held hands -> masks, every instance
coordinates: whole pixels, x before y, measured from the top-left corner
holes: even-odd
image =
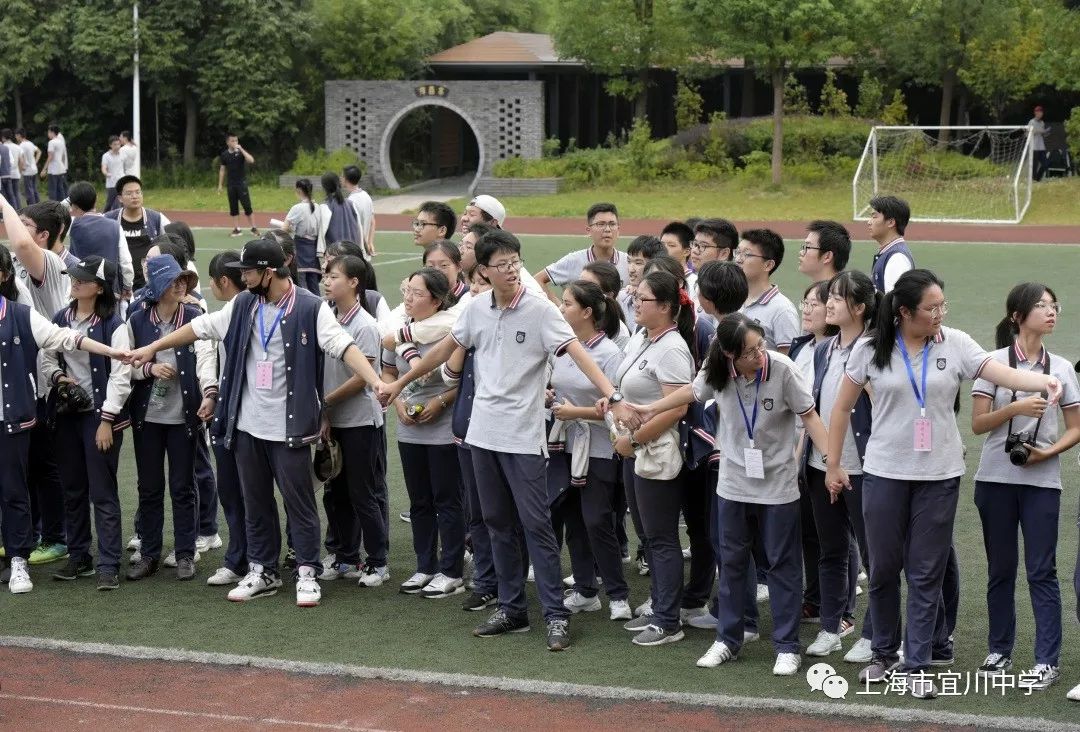
[[[204,397],[197,412],[197,415],[202,422],[209,422],[213,417],[216,405],[216,398],[208,396]]]
[[[621,401],[612,405],[607,398],[600,398],[595,405],[598,414],[603,415],[610,411],[617,423],[631,431],[637,429],[646,420],[640,412],[644,411],[641,407]]]
[[[151,346],[146,346],[132,351],[125,352],[123,360],[126,364],[136,367],[140,367],[147,363],[151,362],[154,358],[156,354],[156,350]]]
[[[113,429],[111,423],[104,421],[100,423],[95,435],[95,443],[100,452],[107,452],[113,447]]]
[[[1048,401],[1040,396],[1036,395],[1017,400],[1012,404],[1012,408],[1016,416],[1022,416],[1034,418],[1041,418],[1044,414],[1048,406]]]
[[[569,417],[568,412],[568,408],[573,408],[574,406],[569,400],[564,398],[564,399],[561,403],[552,401],[551,406],[552,412],[556,419],[566,421]],[[549,398],[553,398],[554,394],[549,389]]]
[[[629,458],[634,456],[634,450],[630,443],[629,433],[619,436],[613,446],[616,452],[621,456]]]
[[[396,399],[403,387],[397,381],[378,384],[375,389],[377,398],[381,405],[385,407]]]
[[[1062,395],[1063,388],[1060,380],[1051,376],[1047,378],[1046,390],[1048,394],[1048,406],[1052,406],[1058,403]]]
[[[155,377],[159,379],[170,380],[175,378],[177,374],[176,370],[171,365],[163,363],[154,363],[150,368],[150,373]]]
[[[324,412],[320,421],[320,429],[319,433],[320,439],[324,442],[330,441],[331,437],[331,426],[328,417]]]
[[[830,503],[835,503],[841,492],[846,489],[851,490],[850,480],[846,472],[842,467],[836,466],[834,467],[828,466],[826,472],[826,487],[830,495]]]

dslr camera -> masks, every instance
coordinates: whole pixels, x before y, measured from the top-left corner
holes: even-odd
[[[1010,433],[1007,437],[1004,448],[1009,455],[1010,462],[1014,465],[1018,466],[1022,466],[1026,464],[1029,458],[1031,452],[1031,448],[1034,444],[1034,436],[1031,432],[1025,431]]]
[[[93,407],[93,402],[87,391],[77,384],[66,382],[62,382],[56,386],[56,414],[76,414],[88,410]]]

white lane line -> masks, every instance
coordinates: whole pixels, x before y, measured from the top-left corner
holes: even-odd
[[[389,732],[391,731],[340,724],[319,723],[296,720],[281,719],[269,717],[250,717],[203,712],[109,704],[77,700],[0,693],[0,699],[85,708],[106,711],[111,711],[172,716],[177,717],[206,719],[220,722],[243,723],[250,723],[258,725],[274,725],[329,730],[345,730],[351,732]]]
[[[833,703],[782,698],[748,697],[708,693],[678,692],[454,673],[418,671],[409,669],[359,666],[348,664],[296,661],[246,655],[62,640],[20,636],[0,636],[0,646],[19,647],[111,656],[139,660],[158,660],[231,666],[245,666],[296,673],[339,676],[484,689],[568,697],[655,702],[733,709],[780,712],[820,716],[871,719],[900,723],[946,724],[1038,732],[1080,732],[1080,724],[1060,722],[1032,717],[1015,717],[922,710],[854,702]]]

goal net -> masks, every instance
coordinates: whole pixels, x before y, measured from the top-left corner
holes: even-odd
[[[869,200],[876,195],[895,195],[909,202],[913,221],[989,223],[1019,223],[1029,207],[1032,187],[1031,129],[1025,126],[957,126],[948,128],[919,126],[877,126],[872,128],[853,180],[854,220],[867,220],[870,215]],[[948,129],[948,142],[941,142],[941,131]]]

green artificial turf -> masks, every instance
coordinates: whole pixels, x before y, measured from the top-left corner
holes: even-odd
[[[822,694],[811,694],[802,675],[782,680],[770,674],[774,656],[767,636],[771,623],[763,606],[763,641],[746,646],[737,662],[709,671],[693,666],[712,641],[712,632],[688,629],[685,642],[649,650],[630,645],[631,635],[607,619],[607,610],[572,618],[573,647],[563,654],[547,653],[541,631],[495,639],[474,639],[469,632],[482,615],[460,611],[461,596],[439,602],[398,594],[396,585],[415,570],[409,527],[396,518],[408,506],[398,458],[391,438],[391,583],[373,590],[343,581],[323,583],[323,605],[316,609],[296,609],[290,585],[275,597],[240,605],[225,601],[226,589],[206,587],[204,578],[221,563],[220,549],[203,558],[195,582],[177,583],[170,569],[138,584],[122,582],[119,592],[96,593],[92,579],[63,584],[48,579],[49,567],[32,567],[33,593],[16,597],[0,592],[0,615],[4,634],[227,652],[294,659],[697,692],[824,701]],[[1050,348],[1071,360],[1080,355],[1080,331],[1072,321],[1080,306],[1069,283],[1075,281],[1077,249],[1063,247],[914,243],[918,264],[934,269],[945,280],[950,309],[947,324],[966,330],[988,349],[1009,287],[1022,280],[1041,280],[1056,289],[1064,308]],[[1064,637],[1062,682],[1046,694],[940,698],[933,709],[1008,716],[1031,716],[1074,722],[1077,707],[1064,699],[1065,691],[1080,680],[1080,635],[1077,631],[1072,577],[1076,547],[1077,465],[1074,451],[1063,458],[1065,486],[1059,530],[1059,572],[1062,582]],[[971,478],[982,445],[969,429],[970,399],[964,397],[960,423],[968,448],[969,475],[963,480],[955,535],[962,576],[962,605],[956,636],[956,672],[973,672],[986,654],[985,559]],[[417,265],[410,236],[379,233],[378,277],[391,305],[396,304],[399,280]],[[532,272],[583,241],[580,237],[523,237],[525,258]],[[1017,586],[1018,638],[1014,656],[1018,670],[1032,665],[1033,621],[1023,576]],[[121,481],[125,541],[130,536],[135,503],[134,465],[128,432],[123,452]],[[928,707],[909,698],[856,696],[858,667],[842,663],[838,654],[829,660],[851,685],[848,701]],[[197,230],[201,272],[214,252],[239,246],[243,239],[229,239],[223,231]],[[788,259],[781,266],[777,282],[794,301],[807,283],[796,270],[797,244],[789,241]],[[631,573],[631,602],[636,605],[648,597],[647,579]],[[851,266],[869,268],[873,247],[860,242],[852,255]],[[803,625],[803,644],[811,643],[818,627]],[[532,619],[540,619],[534,589],[529,585]],[[172,546],[167,517],[165,547]]]

